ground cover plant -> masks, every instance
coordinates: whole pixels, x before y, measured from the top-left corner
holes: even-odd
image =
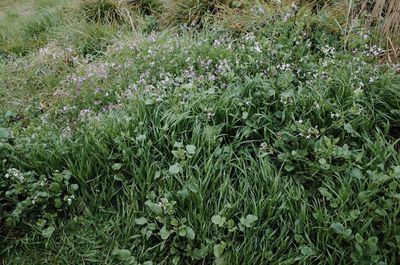
[[[349,31],[339,25],[347,19],[321,8],[331,3],[320,1],[315,5],[276,1],[255,2],[233,1],[224,3],[193,1],[174,18],[170,5],[180,5],[182,1],[129,1],[125,3],[102,0],[77,2],[71,7],[55,1],[31,1],[31,5],[48,16],[38,18],[35,12],[23,18],[36,23],[25,24],[10,31],[4,25],[0,48],[0,259],[3,264],[375,264],[398,264],[400,260],[400,161],[398,140],[400,133],[400,79],[393,55],[386,62],[388,47],[377,47],[375,31],[355,26]],[[11,24],[16,14],[9,11],[0,21]],[[215,8],[197,9],[201,6],[216,4]]]

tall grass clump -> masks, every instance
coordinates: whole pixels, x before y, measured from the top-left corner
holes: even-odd
[[[108,45],[110,45],[117,32],[117,28],[112,25],[108,25],[94,24],[88,23],[90,24],[76,25],[73,27],[66,27],[70,30],[67,35],[61,35],[59,39],[64,40],[63,46],[69,46],[75,48],[83,57],[87,57],[94,58],[102,55],[106,50]]]
[[[36,19],[35,19],[28,21],[24,23],[23,30],[24,34],[28,37],[37,37],[42,34],[44,34],[50,29],[58,25],[59,21],[59,14],[49,13],[43,13]]]
[[[105,24],[114,24],[112,23],[120,24],[126,22],[128,15],[129,17],[129,12],[125,5],[115,0],[85,0],[79,8],[81,9],[84,17],[88,22],[100,23]]]
[[[347,48],[353,48],[351,43],[357,38],[357,34],[370,37],[369,45],[378,45],[386,49],[385,53],[381,53],[381,57],[389,62],[396,62],[399,56],[400,42],[400,2],[396,0],[357,0],[353,1],[341,0],[329,0],[315,1],[303,0],[299,2],[303,6],[313,9],[317,16],[322,13],[329,19],[337,20],[336,26],[341,30],[344,37],[344,46]]]
[[[3,27],[0,42],[0,51],[4,54],[10,54],[25,55],[31,51],[41,47],[51,38],[52,30],[62,23],[63,17],[52,11],[43,11],[37,13],[37,16],[25,18],[22,18],[17,26],[10,26],[10,28]]]
[[[254,29],[263,25],[268,24],[268,19],[273,13],[269,7],[269,6],[264,4],[260,2],[247,1],[242,3],[238,2],[237,4],[221,5],[218,6],[218,12],[214,16],[213,25],[225,30],[231,31],[233,33],[243,34],[247,32],[253,31]]]
[[[170,26],[175,25],[180,25],[193,26],[200,25],[206,21],[212,20],[212,15],[215,15],[221,8],[228,7],[237,9],[242,8],[250,3],[254,3],[255,2],[250,0],[248,1],[218,0],[172,0],[166,7],[165,13],[162,19],[163,23]]]
[[[366,0],[361,2],[358,6],[353,7],[354,12],[356,13],[358,17],[363,17],[365,27],[377,35],[375,42],[387,48],[387,59],[390,61],[398,61],[400,54],[400,1],[392,0],[385,1],[383,0],[374,1]]]
[[[164,4],[162,0],[127,0],[127,5],[141,14],[144,15],[150,16],[151,15],[156,15],[163,11]]]

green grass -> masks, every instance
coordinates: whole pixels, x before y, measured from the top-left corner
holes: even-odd
[[[82,17],[64,18],[39,32],[45,37],[40,49],[33,48],[24,54],[10,52],[0,63],[0,255],[4,264],[333,264],[396,264],[400,261],[399,180],[400,78],[391,65],[379,64],[368,46],[368,40],[356,40],[354,53],[343,49],[344,36],[314,17],[313,21],[305,14],[287,20],[277,13],[257,22],[251,32],[238,34],[212,24],[205,24],[201,30],[171,29],[142,33],[142,29],[132,30],[132,26],[89,22]],[[42,26],[33,26],[35,35]]]

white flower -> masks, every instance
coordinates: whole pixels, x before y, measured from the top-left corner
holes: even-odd
[[[358,88],[354,90],[355,97],[356,95],[357,97],[363,94],[364,90],[360,88]]]
[[[261,151],[262,150],[266,150],[268,146],[267,147],[267,143],[263,142],[262,142],[260,146]]]
[[[244,39],[247,41],[254,41],[255,39],[254,33],[249,33],[245,35]]]
[[[322,47],[321,50],[324,55],[333,55],[335,52],[335,48],[333,47],[328,46],[330,45],[326,45]]]
[[[37,200],[38,197],[36,196],[35,195],[31,201],[32,204],[35,204]]]
[[[332,119],[336,118],[340,118],[340,114],[338,113],[332,113],[331,111],[330,115]]]
[[[290,69],[290,64],[280,64],[282,65],[278,65],[277,68],[281,70],[286,71]]]
[[[61,133],[62,137],[66,138],[70,136],[71,136],[72,132],[71,128],[69,127],[71,126],[67,126],[64,128],[62,128]]]
[[[372,83],[376,81],[377,79],[378,78],[370,77],[369,78],[369,83]]]
[[[169,202],[167,198],[161,198],[159,204],[157,205],[165,211],[167,210],[167,205],[168,207]]]
[[[5,175],[5,178],[9,178],[11,177],[18,178],[20,174],[21,174],[19,170],[15,168],[10,168]]]
[[[262,51],[260,44],[257,42],[255,42],[254,50],[259,53],[263,52]]]

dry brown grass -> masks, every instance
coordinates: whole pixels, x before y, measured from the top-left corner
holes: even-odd
[[[371,44],[375,44],[385,48],[386,52],[383,59],[391,63],[399,62],[400,58],[400,0],[363,0],[359,1],[353,0],[300,0],[301,6],[315,7],[317,3],[326,2],[317,12],[326,12],[337,21],[338,25],[345,34],[345,47],[347,47],[348,42],[351,41],[352,35],[355,31],[360,29],[370,31],[373,37]]]
[[[366,0],[357,6],[352,6],[353,19],[363,16],[364,27],[370,30],[379,36],[377,41],[379,45],[385,46],[387,51],[385,56],[387,61],[392,62],[396,62],[399,60],[400,52],[400,0]]]

